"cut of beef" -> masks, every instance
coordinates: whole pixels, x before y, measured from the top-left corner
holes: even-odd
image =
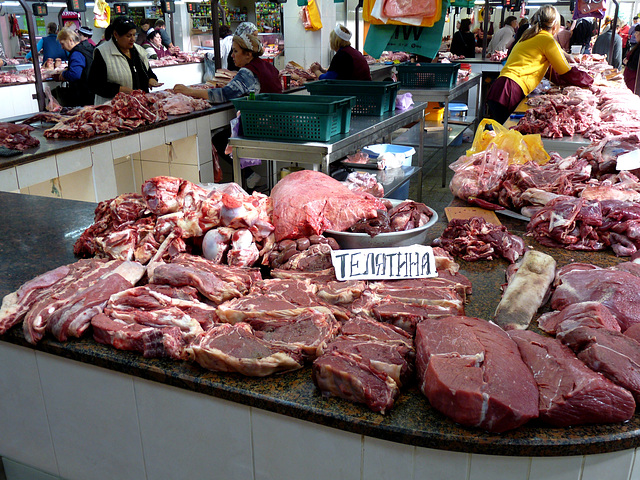
[[[416,369],[420,388],[433,407],[458,423],[498,433],[517,428],[538,415],[538,390],[531,372],[521,359],[517,346],[501,328],[489,322],[471,317],[456,316],[440,319],[426,319],[418,324],[416,334]]]
[[[557,310],[562,310],[570,305],[581,302],[592,301],[598,302],[607,307],[619,323],[623,332],[632,325],[640,321],[637,313],[640,308],[640,278],[625,271],[604,269],[591,269],[589,270],[571,270],[558,277],[561,282],[556,288],[551,298],[551,307]]]
[[[288,175],[277,183],[270,194],[273,204],[273,223],[275,227],[275,240],[280,241],[287,238],[293,239],[321,234],[326,230],[344,231],[359,220],[377,217],[377,209],[387,209],[380,200],[368,194],[359,194],[351,191],[340,182],[323,173],[309,170],[303,170]]]
[[[605,306],[598,302],[588,301],[570,305],[560,311],[555,311],[543,314],[538,319],[538,324],[539,328],[547,333],[555,335],[560,324],[566,322],[571,322],[575,325],[589,326],[595,328],[606,328],[611,330],[620,331],[620,325],[609,309]]]
[[[399,388],[395,381],[387,374],[376,370],[348,355],[336,351],[329,354],[323,355],[314,361],[312,369],[313,379],[315,383],[324,396],[336,396],[357,403],[364,403],[372,410],[383,414],[391,408],[399,394]]]
[[[559,427],[566,427],[575,425],[625,422],[633,416],[636,404],[630,392],[590,369],[576,357],[574,353],[557,339],[540,335],[532,331],[510,330],[509,335],[517,344],[524,362],[528,365],[538,386],[540,396],[539,401],[540,418],[550,424]]]
[[[345,281],[332,281],[318,284],[318,289],[316,293],[318,297],[330,304],[337,305],[348,305],[361,296],[366,287],[366,282],[354,280],[347,280]]]
[[[557,338],[572,349],[579,359],[593,370],[601,373],[618,385],[630,391],[636,400],[640,402],[640,343],[633,339],[618,332],[601,328],[597,329],[581,326],[558,332]]]
[[[209,299],[218,304],[230,299],[240,297],[246,294],[253,283],[261,278],[260,270],[243,267],[234,267],[217,264],[202,257],[188,254],[180,254],[173,258],[170,263],[159,262],[150,267],[149,278],[149,283],[170,285],[175,287],[192,286]]]
[[[404,330],[394,326],[361,316],[356,316],[341,326],[341,333],[348,336],[366,339],[378,340],[387,343],[403,345],[413,349],[413,341],[411,336]]]
[[[110,345],[117,349],[141,352],[145,358],[152,358],[167,357],[178,360],[182,358],[182,354],[185,344],[179,327],[156,328],[136,323],[128,323],[122,320],[112,318],[102,313],[92,318],[91,322],[94,338],[97,342]]]
[[[274,373],[291,371],[301,368],[303,364],[302,356],[299,352],[282,349],[256,337],[251,327],[245,323],[240,323],[235,325],[223,324],[218,325],[199,335],[193,343],[187,347],[186,351],[191,359],[203,367],[213,371],[236,372],[244,375],[261,377],[270,375]]]

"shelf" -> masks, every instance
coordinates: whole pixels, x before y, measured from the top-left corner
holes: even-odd
[[[425,124],[424,148],[442,148],[444,144],[443,131],[443,123],[426,121]],[[415,147],[419,146],[419,124],[416,124],[405,132],[395,138],[393,143],[402,145],[406,145]],[[449,124],[450,131],[448,133],[447,146],[459,138],[467,127],[467,124]],[[430,128],[435,130],[429,130]]]

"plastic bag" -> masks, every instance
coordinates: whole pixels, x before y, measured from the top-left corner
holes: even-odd
[[[96,0],[93,11],[94,13],[94,27],[99,28],[106,29],[110,23],[110,8],[106,1],[102,0]]]
[[[320,13],[317,3],[317,0],[308,0],[307,6],[302,8],[306,11],[306,17],[309,22],[304,24],[306,30],[315,31],[321,29],[322,25]]]
[[[215,63],[215,52],[205,52],[203,59],[204,68],[203,81],[205,83],[209,81],[214,79],[216,70]]]
[[[241,117],[239,112],[237,116],[230,121],[231,131],[231,138],[237,137],[241,135]],[[240,164],[241,168],[259,165],[262,163],[260,159],[254,159],[240,158]],[[230,146],[226,147],[225,152],[228,156],[232,154],[232,150]]]
[[[412,98],[412,93],[408,92],[404,94],[397,95],[396,100],[396,109],[403,110],[405,110],[411,107],[414,103],[413,99]]]
[[[494,145],[498,148],[507,152],[509,156],[509,164],[523,164],[529,161],[534,161],[540,165],[546,164],[550,158],[549,154],[545,151],[540,134],[523,135],[515,130],[509,130],[494,120],[490,119],[483,119],[478,126],[471,149],[466,152],[470,156],[476,153],[484,151],[488,149],[490,145]]]

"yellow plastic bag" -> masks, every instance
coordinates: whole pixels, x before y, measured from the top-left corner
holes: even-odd
[[[104,29],[108,27],[110,23],[110,8],[106,1],[102,0],[97,0],[94,5],[94,26],[97,28],[102,28]]]
[[[540,165],[546,164],[550,158],[549,154],[545,151],[540,134],[534,134],[524,135],[517,131],[508,129],[492,119],[483,119],[480,123],[476,132],[472,146],[467,152],[467,156],[486,150],[492,143],[509,154],[509,164],[523,164],[529,161],[534,161]]]
[[[308,20],[308,24],[305,22],[305,30],[315,31],[321,29],[322,25],[320,13],[317,3],[317,0],[308,0],[307,6],[305,7]]]

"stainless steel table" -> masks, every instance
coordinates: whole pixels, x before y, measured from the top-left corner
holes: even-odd
[[[319,169],[329,175],[329,165],[334,162],[354,153],[359,149],[367,145],[379,142],[395,131],[411,123],[420,122],[420,131],[424,132],[424,111],[427,103],[416,103],[409,109],[403,111],[395,110],[380,116],[361,116],[355,115],[351,117],[350,129],[349,133],[336,135],[327,142],[316,142],[285,140],[258,139],[242,137],[231,138],[229,142],[232,148],[234,181],[241,185],[241,177],[240,158],[254,158],[272,162],[278,161],[296,163],[303,166],[308,165],[313,166],[314,171]],[[418,169],[408,177],[419,174],[420,180],[418,198],[422,197],[423,139],[420,134],[418,154]],[[269,172],[269,188],[273,180],[273,173]]]
[[[479,91],[482,74],[472,73],[465,79],[458,81],[454,87],[450,88],[409,88],[400,90],[399,94],[410,92],[415,102],[424,102],[435,101],[444,103],[445,112],[443,118],[444,132],[449,132],[449,122],[454,123],[449,117],[449,102],[460,96],[475,86],[478,90],[476,98],[475,112],[478,112],[480,92]],[[443,150],[442,165],[442,185],[444,188],[446,182],[447,150],[448,146],[451,141],[449,134],[442,136],[442,146]],[[474,131],[478,123],[478,116],[474,117],[468,117],[462,121],[455,120],[455,123],[464,123],[466,125],[474,125]],[[464,128],[458,133],[461,135]],[[420,148],[424,148],[422,142]]]

